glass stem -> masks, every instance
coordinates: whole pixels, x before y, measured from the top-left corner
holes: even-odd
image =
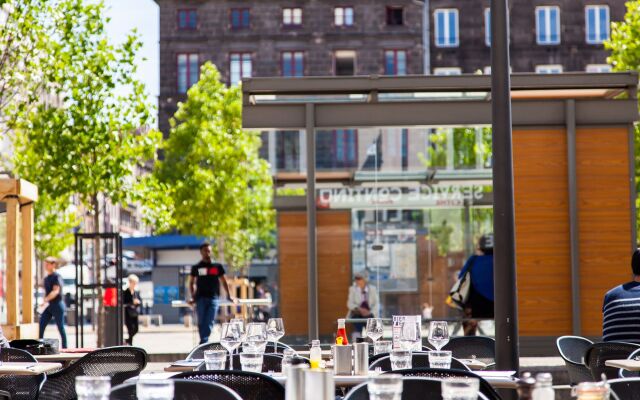
[[[233,362],[233,353],[234,349],[233,348],[230,352],[229,350],[229,370],[232,370],[233,368],[232,364]]]
[[[274,342],[274,353],[277,354],[277,345],[278,341],[277,338]]]

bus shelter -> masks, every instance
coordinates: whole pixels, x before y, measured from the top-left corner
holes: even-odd
[[[329,335],[335,327],[335,319],[346,315],[347,293],[363,247],[364,269],[375,274],[385,302],[382,316],[416,310],[429,301],[436,317],[447,314],[443,301],[463,259],[473,252],[473,227],[483,225],[472,217],[491,207],[491,155],[477,153],[491,124],[491,77],[484,75],[453,76],[253,78],[243,81],[243,127],[263,130],[278,168],[273,174],[276,185],[275,205],[278,211],[278,243],[280,310],[292,334]],[[636,243],[635,221],[634,126],[638,116],[637,73],[571,73],[554,75],[516,74],[512,76],[514,186],[515,193],[517,281],[520,335],[524,354],[528,344],[548,343],[561,334],[601,335],[601,303],[606,290],[630,278],[629,260]],[[417,209],[422,210],[418,219],[425,220],[436,207],[455,208],[462,220],[412,229]],[[386,277],[370,263],[369,249],[377,239],[390,243],[390,253],[377,262],[389,269]],[[287,170],[287,148],[279,149],[280,136],[295,136],[298,131],[299,152],[293,170]],[[460,231],[461,251],[439,258],[442,248],[456,236],[447,231]],[[406,216],[380,228],[381,208]],[[387,285],[385,279],[404,272],[413,262],[416,271]],[[465,157],[462,142],[471,140],[474,157]],[[446,142],[440,153],[436,138],[443,129]],[[397,144],[387,138],[391,129],[398,129]],[[351,145],[357,163],[345,162]],[[319,168],[327,158],[333,159],[332,168]],[[305,197],[279,196],[296,190]],[[325,133],[332,132],[332,145],[327,147]],[[387,168],[396,153],[399,159],[394,168]]]

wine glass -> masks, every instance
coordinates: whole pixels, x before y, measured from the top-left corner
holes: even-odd
[[[254,348],[258,351],[265,352],[268,337],[267,332],[267,325],[262,322],[260,323],[248,323],[246,331],[246,341]]]
[[[449,336],[448,323],[445,321],[432,321],[430,324],[429,331],[428,340],[434,347],[438,351],[442,349],[449,341]]]
[[[402,349],[407,350],[413,350],[416,344],[420,342],[420,321],[410,318],[405,318],[402,322],[400,328],[400,334],[399,339]]]
[[[366,334],[374,343],[383,336],[383,322],[381,318],[368,318],[366,326]]]
[[[239,347],[242,341],[242,333],[240,324],[236,322],[231,322],[227,323],[223,323],[222,327],[220,343],[229,353],[230,360],[229,365],[229,370],[233,369],[232,367],[233,361],[232,356],[235,349]]]
[[[278,353],[277,348],[277,344],[279,339],[284,336],[285,332],[284,326],[282,318],[270,318],[267,323],[267,331],[268,339],[274,341],[274,353]]]
[[[244,318],[234,318],[230,320],[231,323],[235,323],[239,325],[239,328],[241,332],[241,334],[244,338],[245,332],[245,322]],[[239,346],[237,350],[237,351],[239,355],[240,350]]]

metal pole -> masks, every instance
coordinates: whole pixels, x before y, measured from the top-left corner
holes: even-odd
[[[581,335],[581,315],[580,292],[579,242],[579,236],[577,196],[577,174],[576,151],[576,131],[575,108],[575,99],[566,100],[566,108],[565,117],[566,121],[567,143],[568,179],[569,201],[570,239],[571,263],[572,308],[572,330],[574,335]]]
[[[430,4],[430,0],[423,0],[423,7],[422,11],[423,25],[423,71],[424,75],[430,75],[431,71],[430,54],[430,21],[429,14]]]
[[[317,248],[316,211],[315,181],[316,163],[315,118],[315,108],[313,103],[306,103],[306,152],[307,186],[306,191],[307,224],[308,236],[307,246],[308,260],[308,330],[309,340],[318,339],[319,334],[318,323],[318,295],[317,272]]]
[[[519,371],[518,322],[515,244],[515,227],[512,154],[512,140],[509,56],[509,25],[507,0],[491,0],[491,33],[492,37],[491,54],[493,163],[494,217],[494,239],[495,245],[494,262],[496,344],[496,362],[498,370],[512,370]]]

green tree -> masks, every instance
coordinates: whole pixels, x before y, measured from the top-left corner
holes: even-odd
[[[623,21],[612,23],[610,39],[604,43],[606,49],[610,50],[611,54],[608,58],[608,63],[612,65],[614,71],[640,71],[640,0],[631,0],[626,3],[626,12]],[[634,162],[635,168],[636,202],[636,208],[640,208],[640,200],[637,193],[640,192],[640,128],[637,123],[635,126],[635,146],[634,150],[635,158]],[[640,213],[636,218],[636,228],[640,230]]]
[[[214,238],[219,255],[232,269],[246,268],[251,260],[255,246],[261,241],[270,241],[274,227],[274,212],[272,206],[272,183],[268,163],[259,157],[260,139],[258,132],[244,131],[242,127],[241,102],[241,92],[238,86],[226,87],[220,80],[220,75],[214,65],[207,63],[202,66],[200,80],[188,90],[187,101],[178,105],[178,110],[170,121],[171,129],[165,145],[164,161],[158,162],[155,174],[158,181],[169,195],[172,206],[171,219],[175,228],[184,233]]]
[[[54,108],[43,101],[32,109],[18,105],[15,121],[12,125],[14,153],[13,163],[16,174],[35,183],[38,187],[45,204],[76,195],[93,218],[93,229],[99,229],[100,216],[107,198],[113,203],[134,202],[143,194],[135,174],[138,168],[154,158],[160,137],[158,132],[143,129],[153,121],[143,84],[135,79],[135,56],[141,44],[136,35],[131,33],[121,45],[110,44],[105,27],[103,2],[86,2],[82,0],[58,0],[52,3],[51,11],[42,22],[50,39],[44,49],[47,57],[42,68],[43,79],[48,83],[49,90],[60,98],[62,105]],[[103,344],[103,303],[99,301],[98,346]],[[98,266],[101,256],[98,241],[93,246],[94,267]],[[102,281],[100,268],[94,268],[96,280]],[[98,299],[102,298],[101,288],[98,288]],[[39,226],[47,226],[45,219]]]
[[[479,142],[476,137],[477,130],[473,127],[457,127],[452,129],[451,136],[453,140],[453,167],[457,169],[472,168],[476,167],[478,161],[484,168],[489,164],[491,157],[491,129],[488,127],[481,128],[481,139]],[[429,134],[429,146],[427,156],[422,155],[421,157],[425,165],[430,168],[443,168],[447,167],[447,149],[450,129],[446,128],[438,128]]]

